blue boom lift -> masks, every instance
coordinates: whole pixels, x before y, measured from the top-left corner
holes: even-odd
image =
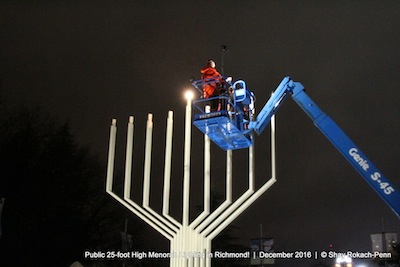
[[[197,127],[223,150],[235,150],[249,147],[253,144],[252,133],[254,132],[260,135],[269,123],[271,119],[287,96],[290,95],[294,100],[311,119],[317,127],[331,142],[348,161],[361,175],[366,181],[383,199],[392,209],[396,215],[400,218],[400,193],[392,184],[374,165],[366,156],[331,118],[318,107],[306,93],[302,84],[298,82],[294,82],[290,77],[285,77],[279,85],[258,115],[254,119],[254,105],[255,99],[254,94],[247,89],[244,81],[240,80],[232,84],[225,82],[224,86],[229,88],[226,94],[219,96],[214,99],[200,99],[193,102],[194,108],[194,119],[193,123]],[[223,103],[223,107],[218,110],[212,111],[207,110],[206,105],[213,100]],[[199,80],[192,83],[194,87],[200,90],[204,81]]]

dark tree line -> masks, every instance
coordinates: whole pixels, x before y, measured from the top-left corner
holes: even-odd
[[[130,217],[130,233],[136,235],[135,241],[140,242],[140,231],[143,226],[128,212],[106,194],[104,188],[105,166],[103,162],[90,153],[89,149],[76,143],[67,122],[61,123],[39,109],[11,110],[5,106],[4,101],[0,101],[0,199],[5,198],[2,215],[2,235],[0,239],[0,266],[68,266],[73,262],[79,260],[84,263],[83,252],[89,250],[121,249],[120,231],[123,231],[125,218]],[[107,266],[120,265],[122,264],[108,262]],[[92,266],[94,262],[87,262],[86,266]],[[95,263],[101,265],[100,261]]]

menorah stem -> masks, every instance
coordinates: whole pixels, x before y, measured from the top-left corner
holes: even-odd
[[[173,125],[173,112],[169,110],[168,115],[167,121],[166,140],[165,157],[164,178],[164,183],[163,204],[163,215],[165,216],[169,214],[170,192],[170,185],[171,171],[172,151],[172,147]]]
[[[204,165],[205,163],[204,170],[204,213],[207,217],[210,211],[210,186],[211,170],[210,172],[211,167],[210,165],[211,159],[210,150],[211,142],[209,137],[205,135],[204,142]]]
[[[226,199],[230,204],[232,200],[232,179],[233,175],[232,170],[232,150],[228,150],[226,153],[227,157],[226,168]]]
[[[209,215],[210,211],[210,190],[211,168],[211,157],[210,152],[211,142],[210,138],[206,135],[204,135],[204,192],[203,199],[204,205],[203,203],[204,208],[202,213],[190,224],[193,229],[195,229],[198,225],[200,223]]]
[[[226,154],[227,155],[226,164],[226,200],[214,211],[204,220],[199,224],[196,228],[197,231],[202,232],[204,228],[205,228],[219,216],[232,202],[232,151],[228,150]],[[207,153],[210,153],[209,149]]]
[[[182,223],[184,227],[187,227],[189,223],[189,214],[190,180],[190,163],[191,141],[191,100],[192,99],[188,98],[186,107],[185,128],[185,135],[184,158],[184,182],[183,191],[184,189],[183,196],[183,216]]]
[[[132,164],[133,148],[133,143],[134,123],[134,119],[131,115],[129,118],[127,134],[126,158],[125,169],[125,177],[124,194],[124,198],[129,198],[130,196],[131,182]]]
[[[212,240],[208,238],[206,240],[206,255],[208,255],[210,252],[211,254],[211,244]],[[206,267],[211,267],[211,257],[209,257],[207,256],[206,259]]]
[[[110,127],[109,149],[108,160],[107,176],[106,189],[108,191],[112,191],[112,186],[113,178],[112,180],[114,169],[115,153],[116,133],[117,130],[116,125],[116,119],[112,119],[112,123]]]
[[[149,206],[150,186],[150,180],[151,164],[151,160],[152,138],[152,131],[153,129],[152,114],[148,114],[147,126],[146,135],[145,151],[144,172],[143,194],[143,204],[144,208]]]
[[[255,174],[255,166],[254,162],[255,158],[255,145],[249,147],[249,190],[253,192],[254,192]],[[254,138],[254,136],[250,137],[253,138]]]
[[[276,168],[276,121],[275,116],[272,116],[271,119],[271,169],[272,177],[277,177]]]
[[[190,207],[189,203],[190,199],[190,164],[191,142],[191,98],[187,98],[186,112],[185,117],[185,134],[184,157],[184,166],[183,189],[183,203],[182,222],[182,226],[181,231],[183,242],[181,242],[179,251],[182,252],[188,251],[191,242],[191,238],[189,237],[192,233],[189,228],[189,211]],[[179,262],[182,267],[187,267],[187,259],[183,256]]]

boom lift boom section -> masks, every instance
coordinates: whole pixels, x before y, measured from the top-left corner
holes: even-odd
[[[325,136],[347,160],[361,175],[364,179],[382,198],[391,208],[396,215],[400,218],[400,193],[392,184],[376,167],[332,119],[318,107],[306,93],[302,84],[298,82],[294,82],[290,77],[285,77],[274,92],[258,115],[256,119],[251,118],[245,130],[240,128],[240,122],[232,122],[226,114],[222,112],[215,115],[215,112],[201,118],[201,115],[194,119],[194,124],[214,141],[218,145],[224,150],[245,148],[252,145],[252,133],[254,132],[260,135],[269,123],[271,119],[288,95],[291,95],[292,98],[311,119],[317,127]],[[235,128],[234,134],[227,129]],[[238,103],[231,103],[236,109]],[[216,129],[213,134],[211,128]],[[239,121],[244,119],[239,116]],[[237,143],[236,137],[239,141]]]

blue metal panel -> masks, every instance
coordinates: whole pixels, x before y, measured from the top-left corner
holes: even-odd
[[[363,177],[366,181],[382,198],[392,209],[399,218],[400,216],[400,193],[392,184],[375,166],[366,156],[342,130],[333,120],[318,108],[318,107],[303,90],[296,92],[292,95],[293,99],[297,102],[304,111],[309,115],[316,125],[349,162]]]
[[[192,123],[197,127],[222,149],[225,150],[232,150],[246,148],[250,147],[252,145],[252,141],[249,131],[242,131],[236,127],[236,125],[226,116],[220,114],[220,116],[213,117],[207,118],[200,118]]]

